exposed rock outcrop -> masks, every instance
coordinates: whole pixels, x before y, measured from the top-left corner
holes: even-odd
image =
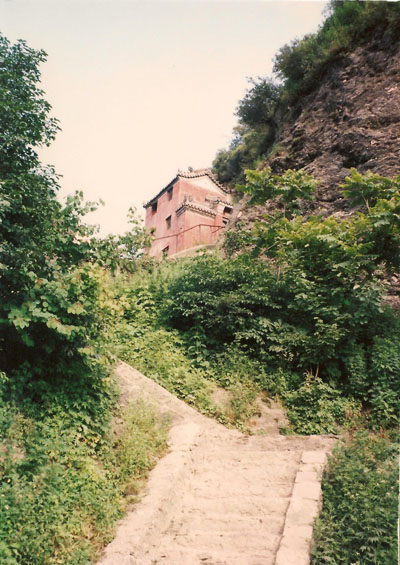
[[[322,78],[319,85],[300,102],[300,111],[295,119],[283,120],[273,154],[265,162],[278,174],[289,168],[303,168],[320,180],[314,213],[341,215],[341,211],[346,210],[346,203],[338,188],[353,167],[364,173],[369,171],[390,177],[400,173],[400,40],[394,42],[377,31],[370,41],[334,62]],[[263,207],[246,207],[246,199],[239,204],[240,211],[235,211],[235,218],[239,213],[241,222],[251,222],[267,210]]]

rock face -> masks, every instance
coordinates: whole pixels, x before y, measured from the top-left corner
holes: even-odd
[[[369,43],[358,48],[352,53],[334,63],[322,79],[319,87],[301,101],[302,110],[295,122],[283,124],[278,144],[283,150],[268,162],[276,174],[288,168],[304,168],[321,181],[318,192],[319,205],[336,203],[336,208],[341,208],[340,198],[337,187],[349,173],[351,166],[364,173],[369,171],[390,177],[400,173],[400,40],[393,44],[377,33]]]
[[[265,161],[276,175],[289,168],[303,168],[320,180],[315,207],[313,213],[342,215],[346,210],[346,203],[338,188],[353,167],[364,173],[369,171],[390,177],[400,173],[400,40],[393,42],[377,31],[369,42],[335,61],[321,79],[320,84],[300,102],[301,109],[296,119],[283,120],[273,155]],[[239,221],[250,225],[267,211],[266,207],[255,206],[246,207],[247,198],[243,198],[234,212],[231,226]]]

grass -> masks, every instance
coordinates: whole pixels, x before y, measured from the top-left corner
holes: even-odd
[[[5,404],[1,408],[0,469],[0,564],[5,565],[25,565],[88,564],[112,537],[115,525],[129,503],[133,501],[144,479],[166,447],[166,430],[158,424],[153,410],[141,402],[131,405],[118,415],[119,424],[104,437],[86,435],[81,426],[69,425],[68,414],[61,414],[36,421],[25,416],[15,407]]]
[[[197,409],[206,416],[212,417],[221,423],[238,428],[248,433],[247,422],[255,412],[256,400],[260,392],[259,387],[249,377],[241,381],[238,367],[235,375],[235,369],[210,356],[207,362],[207,353],[203,353],[201,360],[196,361],[188,355],[186,344],[179,332],[160,327],[155,324],[147,322],[140,326],[135,322],[120,322],[115,332],[114,352],[121,359],[131,365],[178,397]],[[226,390],[227,401],[219,402],[218,390],[222,387]]]

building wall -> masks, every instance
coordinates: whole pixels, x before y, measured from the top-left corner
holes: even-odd
[[[210,217],[190,209],[188,209],[179,216],[180,224],[179,234],[177,241],[176,252],[192,247],[203,244],[207,244],[214,243],[217,238],[219,230],[215,230],[219,220],[219,217]]]
[[[203,244],[215,243],[221,230],[217,227],[223,226],[222,215],[224,205],[220,204],[214,206],[215,216],[206,215],[188,208],[177,216],[176,211],[185,200],[189,203],[198,203],[210,210],[210,202],[207,198],[220,198],[228,201],[228,196],[216,186],[208,176],[196,178],[180,178],[173,184],[171,198],[168,191],[164,192],[157,200],[157,211],[153,211],[151,206],[147,206],[145,223],[146,227],[155,229],[155,240],[149,251],[149,255],[159,258],[163,255],[163,249],[166,255],[172,255],[187,248]],[[166,218],[170,218],[168,224]]]
[[[178,219],[175,212],[179,204],[179,181],[172,186],[172,198],[170,199],[168,191],[161,195],[157,202],[157,209],[154,213],[151,205],[146,209],[145,226],[155,230],[154,234],[155,238],[163,238],[154,242],[149,252],[150,256],[160,257],[164,248],[169,247],[169,254],[173,254],[177,252],[176,245],[176,237],[170,237],[178,231]],[[169,228],[167,225],[167,218],[171,216],[171,224]]]

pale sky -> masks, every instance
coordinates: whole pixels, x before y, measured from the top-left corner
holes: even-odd
[[[45,49],[49,58],[42,68],[42,87],[62,128],[51,148],[41,151],[42,162],[53,164],[57,172],[62,175],[60,197],[81,189],[88,200],[104,199],[106,206],[90,216],[90,222],[100,224],[102,234],[123,232],[127,229],[126,216],[129,206],[136,206],[143,213],[142,205],[172,180],[179,169],[210,167],[217,150],[228,146],[236,120],[234,112],[247,87],[246,77],[272,75],[273,55],[286,43],[318,29],[327,1],[215,1],[51,0],[0,0],[0,31],[12,41],[22,38],[32,47]]]

